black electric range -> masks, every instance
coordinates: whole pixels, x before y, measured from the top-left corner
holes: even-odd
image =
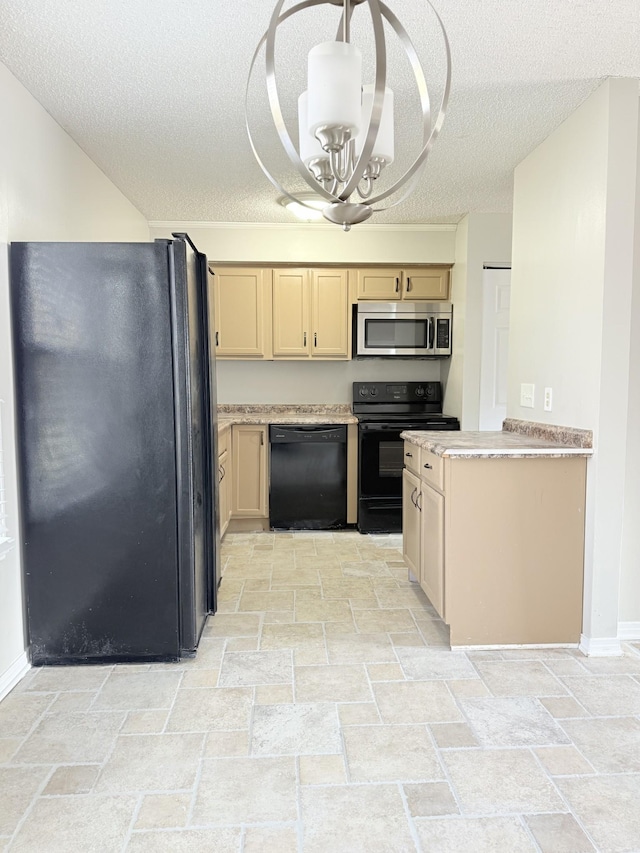
[[[406,430],[460,430],[458,418],[442,415],[442,388],[440,382],[354,382],[352,409],[358,420],[359,447],[358,478],[358,528],[361,533],[393,533],[402,531],[402,500],[403,444],[400,433]]]

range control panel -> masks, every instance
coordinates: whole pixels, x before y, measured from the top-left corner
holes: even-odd
[[[440,403],[442,398],[441,383],[437,381],[430,381],[426,382],[353,382],[353,403],[413,403],[417,402],[434,403]]]

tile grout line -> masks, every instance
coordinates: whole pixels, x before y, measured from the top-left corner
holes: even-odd
[[[526,820],[525,815],[521,813],[517,815],[519,822],[523,829],[523,830],[538,852],[539,853],[544,853],[544,851],[537,841],[533,833]]]
[[[121,848],[121,853],[125,853],[131,840],[134,826],[137,820],[142,807],[143,802],[145,798],[146,794],[139,794],[135,807]]]
[[[545,774],[570,815],[572,816],[585,835],[593,845],[595,851],[598,851],[598,846],[585,825],[583,823],[578,814],[574,812],[568,801],[556,783],[554,778],[547,770],[542,762],[531,747],[530,752],[534,760]]]
[[[422,853],[423,848],[420,839],[419,834],[409,807],[408,800],[402,783],[398,782],[397,787],[402,803],[409,829],[410,834],[414,842],[416,853]]]
[[[16,826],[10,837],[7,848],[7,852],[11,850],[16,839],[22,827],[35,807],[38,800],[41,796],[46,786],[49,782],[55,771],[55,767],[52,767],[49,773],[45,774],[43,780],[33,796],[30,802]]]

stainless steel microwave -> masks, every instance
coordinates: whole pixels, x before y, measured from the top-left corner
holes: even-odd
[[[452,303],[436,303],[402,302],[394,303],[372,302],[358,302],[356,311],[354,356],[359,357],[367,356],[388,357],[445,357],[451,355],[452,337]]]

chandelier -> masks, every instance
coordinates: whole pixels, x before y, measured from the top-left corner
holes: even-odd
[[[257,46],[250,66],[245,99],[245,118],[250,144],[257,161],[267,178],[284,197],[308,207],[304,197],[289,193],[269,171],[258,152],[248,118],[249,89],[259,53],[265,45],[267,95],[272,116],[281,143],[292,165],[317,197],[325,201],[323,217],[349,231],[352,225],[363,222],[375,212],[396,206],[408,197],[416,185],[434,142],[442,127],[450,93],[451,63],[450,49],[443,23],[429,0],[422,0],[432,11],[443,39],[446,62],[446,78],[437,116],[432,123],[432,109],[425,76],[413,43],[395,14],[380,0],[303,0],[282,13],[285,0],[277,0],[268,29]],[[294,145],[283,117],[275,74],[275,42],[277,29],[285,20],[309,7],[327,4],[342,7],[342,13],[335,41],[318,44],[309,53],[307,90],[300,94],[298,101],[298,146]],[[377,183],[383,170],[394,161],[394,93],[386,84],[387,68],[383,18],[399,38],[412,70],[422,106],[422,148],[402,176],[389,187],[376,194]],[[375,78],[373,83],[362,83],[362,53],[350,40],[352,14],[355,6],[368,6],[374,37],[375,59]],[[379,204],[401,191],[400,196],[383,206]]]

